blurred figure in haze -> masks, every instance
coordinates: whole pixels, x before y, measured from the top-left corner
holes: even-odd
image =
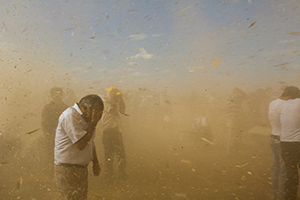
[[[98,160],[94,143],[95,131],[98,121],[101,119],[103,111],[103,103],[101,98],[97,95],[87,95],[80,100],[79,103],[75,103],[74,106],[68,108],[60,115],[55,138],[55,155],[54,168],[56,184],[63,197],[68,200],[86,200],[88,192],[88,165],[92,160],[93,164],[93,173],[96,177],[100,174],[101,170]]]
[[[270,142],[272,153],[272,159],[273,165],[272,163],[271,180],[271,194],[274,199],[283,200],[284,198],[285,187],[286,179],[286,174],[287,174],[284,162],[281,155],[280,139],[281,131],[281,125],[280,118],[282,109],[287,100],[291,98],[295,98],[295,95],[297,95],[297,89],[294,87],[287,87],[283,92],[279,98],[272,101],[269,106],[269,120],[272,128],[272,132]]]
[[[62,112],[68,108],[68,106],[62,101],[63,97],[63,92],[62,88],[58,87],[54,87],[50,90],[50,94],[52,101],[43,108],[42,113],[42,120],[41,124],[44,135],[45,141],[44,148],[46,149],[47,157],[47,163],[50,163],[51,165],[50,169],[52,169],[54,154],[54,141],[56,128],[58,124],[58,119]]]
[[[227,151],[227,154],[230,155],[236,154],[239,150],[243,131],[244,122],[243,109],[242,104],[245,100],[249,99],[249,96],[239,88],[235,87],[232,93],[228,99],[226,100],[227,114],[226,124],[229,136]]]
[[[105,177],[108,182],[112,182],[114,178],[114,155],[116,154],[118,161],[118,166],[119,174],[118,174],[121,179],[127,179],[127,174],[125,170],[126,166],[125,151],[123,142],[122,131],[122,124],[120,114],[127,116],[125,113],[125,104],[123,99],[122,94],[118,89],[114,87],[110,87],[107,91],[107,96],[103,98],[104,104],[104,110],[102,123],[103,127],[103,136],[102,140],[104,148],[105,164]]]
[[[195,119],[193,125],[193,132],[200,136],[200,137],[205,139],[209,141],[209,142],[213,142],[214,140],[214,135],[212,133],[211,128],[209,124],[208,118],[205,116],[203,116]]]
[[[281,137],[280,135],[282,157],[284,161],[287,173],[287,177],[285,187],[285,200],[296,200],[297,196],[299,180],[298,173],[298,169],[300,161],[300,92],[298,88],[293,86],[288,86],[284,92],[286,97],[290,98],[284,104],[282,108],[280,119],[281,125]]]

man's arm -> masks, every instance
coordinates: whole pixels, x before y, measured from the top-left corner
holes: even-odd
[[[75,147],[79,149],[79,150],[83,150],[87,145],[90,141],[93,135],[96,125],[91,123],[90,123],[87,129],[87,133],[79,140],[75,143],[74,142]]]
[[[93,161],[92,159],[93,165],[93,172],[95,176],[99,176],[100,172],[101,172],[101,168],[99,164],[99,163],[97,156],[96,149],[94,146],[93,157]]]
[[[91,123],[90,121],[90,123],[86,131],[88,132],[79,140],[75,143],[74,142],[75,147],[79,149],[79,150],[83,150],[87,145],[90,141],[93,135],[98,122],[101,118],[102,114],[102,112],[99,112],[97,113],[94,108],[92,111]]]

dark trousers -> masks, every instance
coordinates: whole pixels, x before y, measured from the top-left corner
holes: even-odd
[[[282,157],[286,165],[287,177],[285,189],[285,199],[288,200],[296,200],[297,198],[298,185],[299,181],[298,174],[298,165],[300,162],[300,142],[281,142],[281,145]]]
[[[114,176],[114,157],[116,154],[118,161],[117,165],[119,172],[119,176],[125,176],[125,170],[126,166],[125,153],[123,141],[122,134],[118,129],[119,128],[113,128],[103,131],[103,140],[102,138],[104,148],[105,164],[105,177],[109,179],[113,178]]]

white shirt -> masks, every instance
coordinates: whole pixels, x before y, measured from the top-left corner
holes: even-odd
[[[281,120],[281,141],[286,142],[300,142],[300,99],[299,98],[295,99],[287,100],[283,107],[281,113],[280,122]]]
[[[280,119],[281,113],[283,106],[286,102],[286,100],[276,99],[271,102],[269,106],[269,119],[272,129],[272,135],[279,136],[281,135],[281,124]]]
[[[74,144],[84,136],[87,132],[86,130],[89,125],[82,117],[82,113],[78,105],[75,102],[74,106],[68,108],[60,115],[57,129],[56,129],[54,154],[54,164],[59,165],[62,163],[69,164],[88,165],[93,158],[94,142],[95,132],[90,141],[86,147],[82,150],[77,149]]]

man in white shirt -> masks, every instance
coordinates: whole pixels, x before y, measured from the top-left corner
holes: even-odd
[[[88,191],[88,175],[87,166],[92,160],[93,164],[93,172],[95,176],[99,175],[101,171],[96,152],[93,140],[95,136],[95,129],[98,122],[101,118],[104,107],[102,100],[98,95],[87,95],[81,99],[79,103],[75,103],[74,106],[70,107],[63,112],[59,118],[58,126],[56,130],[54,155],[55,153],[54,163],[55,181],[56,179],[57,186],[64,198],[70,200],[86,200]]]
[[[280,118],[282,109],[284,105],[288,99],[293,96],[294,87],[287,87],[283,92],[281,96],[270,103],[269,108],[269,114],[268,112],[270,124],[272,128],[272,132],[270,140],[270,144],[272,152],[272,160],[271,183],[271,194],[274,199],[284,200],[285,187],[286,179],[286,170],[284,162],[281,155],[281,149],[280,145],[281,145],[280,139],[281,133],[281,125]]]
[[[297,87],[289,86],[290,91],[288,96],[290,97],[283,106],[281,113],[280,119],[281,125],[281,137],[280,135],[281,145],[282,157],[284,161],[287,173],[287,176],[285,188],[285,200],[297,200],[298,182],[299,181],[298,174],[298,165],[300,162],[300,92]]]

